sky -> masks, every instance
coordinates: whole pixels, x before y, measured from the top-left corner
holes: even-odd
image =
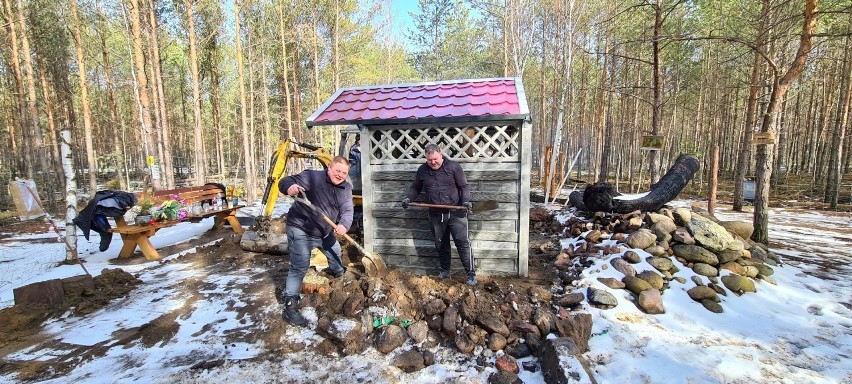
[[[772,208],[769,233],[773,249],[785,263],[772,276],[778,285],[758,282],[756,294],[722,296],[723,314],[713,314],[687,297],[685,291],[693,286],[691,270],[674,260],[687,284],[674,283],[663,295],[666,314],[648,315],[638,310],[623,290],[610,290],[597,281],[598,277],[621,277],[609,266],[609,260],[622,254],[601,256],[584,272],[579,284],[581,293],[586,286],[609,290],[620,303],[615,309],[603,310],[584,305],[583,309],[594,317],[590,349],[586,354],[598,383],[852,383],[852,281],[852,225],[847,214],[829,214]],[[270,382],[323,382],[428,383],[462,382],[485,383],[493,368],[478,369],[471,356],[460,355],[451,347],[434,347],[437,364],[414,373],[404,373],[389,365],[396,353],[412,347],[411,342],[386,356],[370,348],[362,355],[331,359],[311,352],[324,338],[313,331],[318,317],[310,307],[302,310],[311,323],[307,328],[289,327],[284,339],[308,345],[302,352],[281,355],[279,362],[250,359],[267,347],[260,342],[222,343],[223,335],[263,328],[238,315],[243,300],[255,294],[234,289],[252,274],[237,268],[231,273],[208,274],[196,264],[182,259],[197,248],[165,257],[172,262],[116,265],[109,261],[117,256],[121,240],[116,237],[107,252],[96,252],[99,241],[96,234],[89,240],[77,239],[88,268],[95,275],[105,268],[123,268],[144,281],[132,293],[85,317],[64,316],[46,322],[42,337],[60,341],[66,346],[105,345],[103,352],[80,364],[66,376],[49,382],[106,383],[120,382],[193,383]],[[65,255],[61,244],[52,241],[54,234],[20,235],[0,242],[0,309],[13,305],[12,288],[34,282],[81,274],[78,266],[57,264]],[[193,305],[187,316],[175,319],[180,328],[171,339],[148,347],[136,341],[120,346],[113,338],[122,329],[145,325],[170,312],[172,307],[184,305],[185,298],[177,288],[187,279],[202,279],[205,299]],[[151,239],[157,248],[199,237],[213,222],[185,223],[164,229]],[[46,359],[68,353],[50,344],[13,352],[7,359],[25,360]],[[750,221],[750,213],[736,213],[723,205],[716,214],[722,220]],[[227,363],[213,369],[187,369],[202,359],[222,358]],[[541,373],[521,371],[524,383],[545,383]],[[571,212],[553,209],[561,220],[569,219]],[[258,215],[260,206],[241,211],[242,215]],[[16,383],[15,376],[0,376],[0,383]],[[562,239],[564,244],[580,242],[580,237]],[[633,266],[640,270],[651,269],[644,261]],[[690,201],[675,201],[672,205],[689,207]],[[483,358],[493,365],[494,355]],[[584,375],[579,382],[591,382]],[[273,306],[269,312],[281,311]]]

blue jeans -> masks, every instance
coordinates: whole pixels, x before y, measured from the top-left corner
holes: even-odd
[[[311,250],[318,247],[328,259],[329,269],[332,273],[338,273],[344,270],[341,259],[341,247],[332,231],[325,236],[321,238],[314,237],[307,234],[300,228],[293,226],[287,226],[286,231],[290,257],[290,264],[285,289],[286,296],[299,296],[303,279],[310,265]]]

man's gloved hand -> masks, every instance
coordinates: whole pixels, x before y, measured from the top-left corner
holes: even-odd
[[[410,198],[404,198],[401,202],[401,206],[405,209],[407,209],[409,207],[409,203],[411,202]]]
[[[467,212],[472,212],[473,204],[470,202],[463,202],[462,205],[463,206],[466,208]]]

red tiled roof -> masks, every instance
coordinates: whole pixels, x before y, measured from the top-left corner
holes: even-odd
[[[334,94],[316,111],[307,120],[307,126],[347,124],[382,124],[408,122],[427,122],[477,120],[522,119],[527,116],[528,111],[522,85],[519,79],[509,78],[466,80],[400,85],[385,85],[368,87],[343,89]]]

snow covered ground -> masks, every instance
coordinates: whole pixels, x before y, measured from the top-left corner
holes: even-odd
[[[626,291],[609,290],[619,299],[618,307],[608,310],[586,308],[593,316],[594,328],[587,357],[599,383],[852,383],[852,285],[848,278],[852,269],[852,222],[848,214],[827,214],[773,208],[770,218],[771,247],[786,263],[772,275],[778,284],[758,283],[756,294],[722,297],[723,314],[713,314],[689,298],[685,291],[693,286],[690,270],[678,264],[687,284],[673,283],[663,296],[666,313],[658,316],[641,313],[628,299]],[[196,265],[180,262],[184,253],[167,256],[174,261],[168,264],[148,263],[118,266],[110,263],[120,248],[120,238],[104,253],[97,252],[98,240],[96,233],[91,240],[78,239],[88,270],[97,275],[104,268],[123,268],[145,282],[129,295],[84,318],[64,317],[46,322],[43,334],[69,344],[104,347],[104,353],[90,356],[67,375],[50,382],[109,383],[117,382],[258,383],[372,382],[379,383],[485,383],[494,368],[478,366],[472,357],[455,353],[453,348],[436,347],[436,364],[414,373],[404,373],[388,364],[395,353],[385,356],[372,349],[360,356],[333,358],[308,352],[323,339],[309,328],[288,328],[283,338],[308,345],[303,351],[284,354],[275,359],[256,359],[260,351],[270,347],[246,335],[244,343],[222,343],[226,335],[265,327],[261,324],[248,324],[252,318],[235,315],[243,300],[251,300],[255,293],[228,289],[258,271],[236,270],[231,273],[210,275]],[[64,256],[63,245],[55,242],[33,243],[34,238],[55,239],[53,234],[38,234],[0,243],[0,308],[13,306],[12,289],[29,283],[81,274],[80,266],[58,265]],[[203,300],[194,301],[190,317],[173,319],[181,326],[175,334],[148,347],[138,342],[116,346],[120,330],[152,322],[176,306],[187,305],[177,286],[193,278],[204,282]],[[157,247],[197,238],[211,226],[185,223],[161,230],[152,240]],[[600,268],[609,261],[607,257],[586,270],[583,285],[606,289],[596,279],[600,277],[622,277],[612,268]],[[31,347],[6,356],[9,360],[46,359],[59,352]],[[227,360],[223,365],[208,369],[187,369],[198,362],[188,356]],[[717,212],[719,219],[751,221],[750,215],[722,209]],[[524,383],[544,383],[541,373],[520,371]],[[17,382],[14,376],[0,376],[0,383]],[[636,270],[652,269],[642,262]],[[485,359],[493,364],[494,356]]]

